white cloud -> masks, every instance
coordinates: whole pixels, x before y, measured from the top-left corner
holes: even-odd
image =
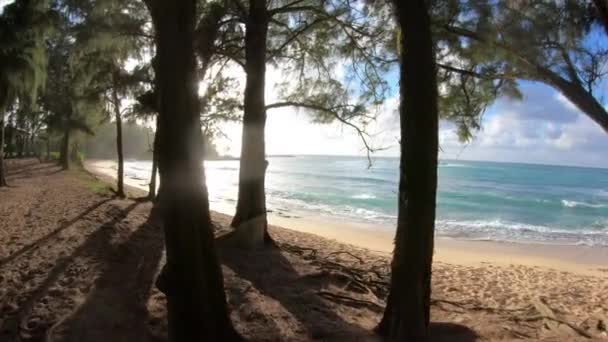
[[[528,96],[524,101],[517,103],[502,101],[492,108],[488,116],[482,125],[482,129],[471,143],[463,149],[463,145],[457,141],[455,129],[451,124],[445,124],[439,134],[444,158],[457,158],[483,160],[599,166],[608,167],[608,161],[604,156],[608,146],[608,135],[594,122],[581,112],[562,95],[545,88],[530,91],[534,96]]]

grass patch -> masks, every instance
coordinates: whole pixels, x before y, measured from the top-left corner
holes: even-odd
[[[110,186],[108,184],[97,178],[85,170],[81,168],[75,168],[69,171],[69,172],[77,178],[82,184],[93,192],[100,195],[107,196],[111,196],[113,193]]]

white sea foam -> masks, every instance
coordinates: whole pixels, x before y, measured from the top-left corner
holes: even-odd
[[[371,194],[360,194],[352,196],[351,197],[351,198],[356,199],[375,199],[376,197],[375,195]]]
[[[454,167],[469,168],[472,166],[458,163],[440,163],[439,166],[442,167]]]
[[[561,202],[563,206],[570,208],[582,207],[591,208],[603,208],[607,206],[605,204],[589,203],[586,202],[574,201],[562,199]]]
[[[608,226],[604,225],[578,229],[574,228],[570,229],[548,227],[548,226],[528,224],[498,220],[473,220],[469,221],[447,220],[437,220],[436,225],[438,233],[449,237],[454,237],[466,239],[523,242],[552,243],[579,245],[591,245],[608,246]]]

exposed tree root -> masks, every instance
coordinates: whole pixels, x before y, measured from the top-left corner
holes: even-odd
[[[569,322],[558,318],[548,316],[540,315],[534,315],[536,316],[522,317],[517,317],[519,316],[512,317],[512,320],[518,322],[529,322],[545,320],[552,321],[560,324],[564,324],[580,335],[587,338],[594,338],[591,334],[575,325],[575,324]]]
[[[384,309],[384,305],[379,304],[371,301],[363,300],[344,295],[338,294],[332,292],[326,291],[320,290],[322,291],[317,291],[317,295],[318,295],[326,299],[331,300],[338,303],[358,307],[365,307],[377,312],[382,312]]]

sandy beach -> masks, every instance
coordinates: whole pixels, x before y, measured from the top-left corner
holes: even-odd
[[[164,295],[154,288],[153,283],[163,259],[163,234],[157,221],[149,218],[151,204],[130,199],[115,199],[108,190],[107,176],[94,176],[81,171],[61,172],[57,166],[30,161],[9,161],[9,187],[0,191],[0,341],[165,341],[167,331]],[[218,244],[232,321],[239,332],[252,341],[378,341],[371,331],[381,317],[389,279],[391,236],[377,236],[374,241],[366,227],[351,227],[348,234],[341,228],[308,220],[298,224],[273,220],[270,232],[280,248],[251,251],[235,250]],[[550,341],[607,340],[606,325],[608,317],[608,274],[605,251],[597,248],[503,244],[439,239],[433,271],[432,320],[432,341],[506,341],[519,340]],[[218,231],[226,230],[231,216],[213,212],[213,220]],[[129,197],[134,198],[144,194],[140,189],[129,187]]]

